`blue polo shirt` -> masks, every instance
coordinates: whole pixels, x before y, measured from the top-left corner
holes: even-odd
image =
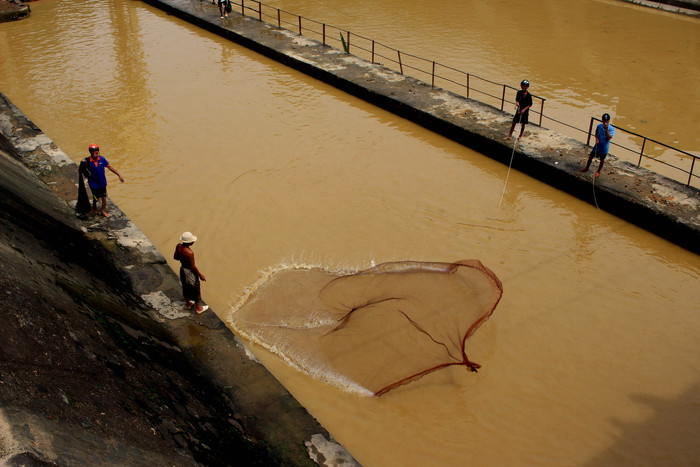
[[[99,189],[106,188],[107,184],[105,169],[109,167],[109,163],[103,156],[98,156],[98,160],[96,161],[91,157],[87,158],[88,166],[91,174],[88,178],[88,183],[90,188]]]
[[[609,145],[610,139],[608,139],[603,123],[597,125],[596,132],[596,136],[598,140],[596,151],[599,154],[607,154],[609,151]],[[614,134],[614,127],[609,124],[608,127],[611,140]]]

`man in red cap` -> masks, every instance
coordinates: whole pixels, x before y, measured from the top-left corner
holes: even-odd
[[[124,178],[119,174],[117,170],[112,167],[106,159],[99,154],[99,148],[95,143],[89,146],[90,157],[86,158],[85,161],[87,168],[87,172],[88,183],[93,196],[92,211],[97,214],[97,200],[101,197],[102,203],[101,215],[104,217],[110,217],[106,212],[106,207],[107,191],[106,193],[107,182],[105,174],[105,168],[116,174],[119,178],[120,182],[124,183]]]

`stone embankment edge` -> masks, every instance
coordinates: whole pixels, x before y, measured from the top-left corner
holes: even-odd
[[[0,0],[0,23],[18,20],[29,17],[31,10],[29,6],[23,3],[18,3],[7,0]]]
[[[293,397],[265,368],[212,311],[197,315],[184,309],[178,277],[152,243],[115,204],[108,204],[109,219],[91,217],[81,220],[85,235],[112,253],[112,259],[134,291],[151,310],[148,318],[159,324],[182,350],[188,354],[200,371],[232,401],[248,436],[265,441],[279,457],[297,465],[317,463],[321,465],[358,465],[352,457]],[[0,91],[0,148],[15,157],[33,172],[63,201],[74,207],[77,199],[77,165],[46,135],[17,108],[4,94]]]
[[[514,143],[503,140],[510,126],[512,116],[493,107],[444,90],[333,48],[314,40],[234,12],[226,19],[220,20],[217,7],[207,2],[195,2],[183,0],[141,0],[170,14],[239,44],[422,126],[507,165],[511,158]],[[592,170],[585,174],[579,172],[591,149],[578,141],[542,127],[529,124],[524,137],[516,146],[513,168],[604,210],[695,253],[700,253],[700,191],[610,155],[603,172],[593,187]],[[500,193],[494,193],[494,204],[498,204]]]
[[[621,1],[655,9],[662,10],[667,12],[680,14],[693,17],[700,18],[700,0],[621,0]]]

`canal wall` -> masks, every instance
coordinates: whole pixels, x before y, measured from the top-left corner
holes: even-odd
[[[19,0],[0,0],[0,23],[26,18],[29,16],[31,11],[28,5]]]
[[[700,0],[620,0],[622,1],[661,10],[685,15],[700,18]]]
[[[422,126],[507,165],[512,161],[512,168],[535,178],[696,253],[700,253],[700,194],[698,190],[609,155],[601,176],[593,182],[594,165],[586,174],[578,172],[586,163],[590,148],[576,140],[542,127],[528,125],[523,139],[517,142],[513,158],[513,141],[505,141],[513,117],[493,107],[444,90],[333,48],[314,40],[234,12],[221,20],[217,7],[207,1],[189,0],[142,0],[168,13],[244,46]]]
[[[93,216],[75,217],[78,166],[0,92],[0,315],[4,323],[0,327],[0,465],[357,465],[353,459],[250,353],[212,311],[197,315],[185,309],[177,276],[147,237],[112,202],[108,203],[109,219]]]

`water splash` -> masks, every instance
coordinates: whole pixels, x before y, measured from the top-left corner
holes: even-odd
[[[282,264],[265,272],[254,284],[247,288],[234,307],[228,323],[237,333],[278,355],[288,364],[318,379],[351,392],[379,395],[431,372],[451,365],[463,365],[474,372],[481,366],[467,358],[466,341],[492,313],[502,295],[502,286],[495,274],[474,259],[450,263],[406,261],[383,263],[365,270],[329,269],[318,265],[298,264]]]

